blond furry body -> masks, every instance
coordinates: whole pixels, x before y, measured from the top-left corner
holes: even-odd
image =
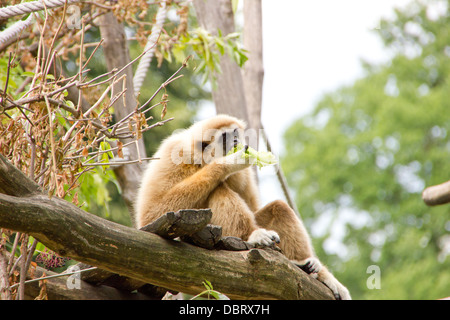
[[[234,236],[250,242],[266,244],[273,241],[279,242],[278,246],[289,259],[309,266],[310,273],[328,286],[338,298],[350,299],[349,293],[320,262],[315,256],[308,233],[294,211],[284,202],[280,200],[272,202],[262,208],[260,207],[257,186],[255,181],[254,172],[249,163],[237,163],[238,154],[226,156],[228,150],[224,147],[222,152],[217,153],[219,140],[223,137],[225,146],[225,133],[233,132],[237,140],[237,132],[245,129],[245,123],[233,117],[220,115],[210,119],[198,122],[186,130],[172,135],[164,141],[154,156],[159,159],[150,163],[143,177],[136,204],[136,226],[139,228],[148,224],[167,212],[191,208],[196,209],[211,208],[213,213],[211,223],[222,227],[223,236]],[[216,134],[205,136],[207,130],[212,130]]]

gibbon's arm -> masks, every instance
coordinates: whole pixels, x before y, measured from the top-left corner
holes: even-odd
[[[229,165],[225,164],[220,164],[214,162],[205,166],[195,173],[175,185],[163,194],[163,196],[159,198],[158,202],[165,203],[169,203],[172,207],[167,209],[171,211],[188,208],[195,208],[204,203],[210,194],[232,171]]]
[[[251,172],[247,174],[247,182],[245,191],[241,195],[253,213],[260,209],[260,203],[259,194],[257,186],[257,183],[253,173],[250,171]]]
[[[259,198],[259,194],[256,181],[254,175],[253,169],[249,169],[247,170],[243,170],[232,175],[227,178],[226,182],[232,190],[238,193],[240,197],[244,200],[252,212],[255,212],[260,209]]]
[[[242,158],[243,149],[233,154],[214,161],[206,165],[193,174],[185,178],[168,189],[162,192],[157,194],[152,197],[152,207],[159,212],[170,211],[175,211],[180,209],[193,208],[198,208],[205,203],[211,192],[231,174],[247,168],[250,164],[240,163],[237,160]]]

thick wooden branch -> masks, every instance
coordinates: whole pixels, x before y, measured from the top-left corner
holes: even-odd
[[[37,184],[30,180],[27,176],[17,169],[7,161],[0,155],[2,157],[0,163],[0,193],[17,196],[25,196],[37,192],[41,192],[41,188]]]
[[[173,290],[192,294],[196,294],[204,290],[202,283],[205,279],[211,282],[215,289],[235,299],[333,299],[333,295],[327,287],[298,268],[280,253],[272,250],[253,249],[244,251],[219,251],[200,248],[186,243],[162,238],[154,234],[120,225],[88,213],[65,201],[54,197],[50,199],[47,195],[34,190],[26,195],[0,194],[0,226],[32,235],[47,246],[60,254],[91,265],[141,281]],[[18,171],[0,154],[0,176],[4,181],[8,181],[8,174],[19,175]],[[32,181],[24,181],[27,186],[35,185]]]
[[[422,198],[425,203],[430,206],[440,205],[443,204],[450,203],[450,181],[447,181],[447,182],[437,185],[429,187],[424,190],[422,194]]]

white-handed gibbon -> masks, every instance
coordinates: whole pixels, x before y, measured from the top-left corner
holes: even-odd
[[[139,190],[135,207],[136,213],[136,226],[140,228],[152,222],[167,212],[183,209],[196,209],[211,208],[213,215],[210,223],[221,226],[223,236],[235,236],[251,243],[268,244],[276,242],[288,259],[293,260],[300,265],[305,265],[310,273],[329,287],[337,298],[350,299],[349,292],[320,262],[314,253],[309,236],[300,219],[286,203],[280,200],[272,202],[260,209],[258,192],[253,170],[249,161],[243,161],[242,154],[246,149],[227,155],[229,150],[238,143],[246,127],[243,121],[227,115],[218,115],[212,118],[195,123],[190,128],[174,133],[163,142],[153,157],[160,159],[151,162],[146,170]]]

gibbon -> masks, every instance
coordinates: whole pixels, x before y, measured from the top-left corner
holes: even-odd
[[[287,258],[304,267],[308,272],[329,287],[337,299],[351,299],[349,292],[327,269],[315,256],[308,233],[300,219],[286,203],[280,200],[272,202],[260,209],[256,180],[250,161],[243,160],[242,155],[245,149],[229,155],[229,150],[239,142],[246,126],[242,120],[226,115],[218,115],[212,118],[195,123],[190,128],[174,133],[163,142],[153,157],[160,159],[150,162],[143,177],[135,204],[137,229],[147,225],[167,212],[183,209],[196,209],[211,208],[213,215],[210,223],[221,226],[223,236],[236,236],[248,242],[269,245],[275,241]]]

